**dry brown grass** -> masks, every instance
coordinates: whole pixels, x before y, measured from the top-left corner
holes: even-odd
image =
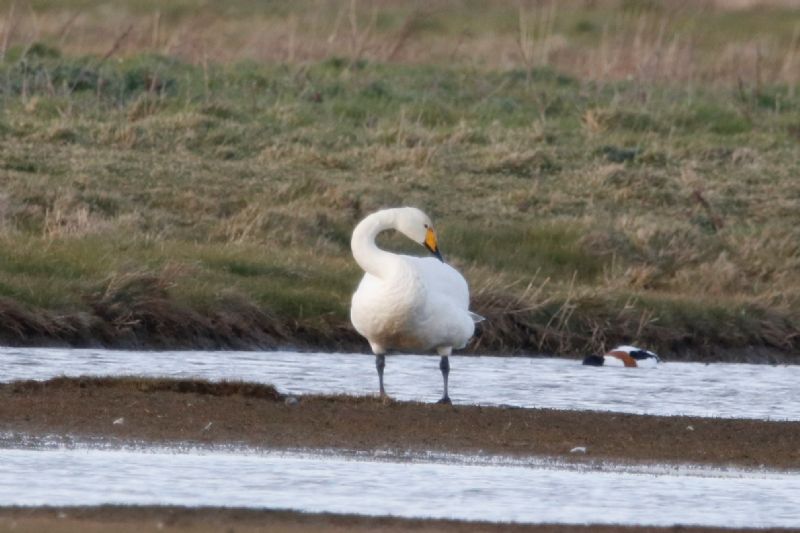
[[[798,212],[798,98],[792,80],[798,42],[796,12],[777,7],[742,12],[685,2],[540,2],[509,5],[488,1],[466,11],[450,1],[407,5],[394,2],[293,4],[280,8],[234,2],[228,10],[209,4],[199,10],[188,0],[169,9],[153,4],[32,4],[0,5],[0,43],[6,42],[0,82],[0,294],[6,299],[4,337],[10,342],[115,343],[120,346],[273,346],[291,341],[303,346],[365,348],[346,322],[349,297],[360,275],[349,254],[349,233],[362,216],[384,206],[411,204],[427,209],[437,222],[446,258],[468,275],[479,312],[489,316],[474,351],[582,353],[620,342],[640,342],[669,354],[712,354],[717,348],[794,353],[800,316],[799,230],[790,223]],[[387,238],[383,245],[404,250],[401,240]],[[95,56],[79,59],[70,54],[89,51]]]
[[[415,2],[300,1],[279,9],[260,6],[240,0],[225,7],[187,1],[166,8],[156,3],[116,3],[113,8],[101,2],[27,3],[7,1],[0,4],[0,56],[16,46],[24,51],[40,40],[51,43],[69,54],[94,54],[103,58],[149,53],[168,55],[199,65],[247,60],[301,65],[339,56],[354,64],[363,59],[375,62],[454,64],[504,69],[548,66],[583,79],[606,81],[632,79],[644,82],[745,82],[756,86],[772,83],[797,84],[798,40],[796,2],[771,0],[708,1],[694,2],[583,0],[511,3],[485,0],[466,9],[455,1]]]
[[[12,393],[43,393],[56,394],[59,389],[69,389],[80,388],[88,392],[93,389],[110,388],[118,390],[147,393],[156,392],[172,392],[222,397],[229,396],[238,396],[279,401],[283,399],[283,395],[272,385],[236,381],[212,381],[197,379],[188,380],[160,378],[151,378],[135,376],[125,376],[112,378],[94,377],[58,377],[43,381],[17,381],[10,385]]]

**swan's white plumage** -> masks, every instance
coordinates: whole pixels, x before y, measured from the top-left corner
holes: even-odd
[[[375,354],[382,354],[388,350],[417,351],[437,350],[441,355],[449,354],[450,349],[464,348],[474,331],[473,314],[469,312],[469,293],[466,281],[458,271],[438,259],[416,257],[391,253],[380,249],[373,243],[377,234],[388,229],[397,229],[420,244],[425,242],[427,229],[432,230],[430,219],[416,208],[398,208],[379,211],[365,218],[355,229],[351,243],[355,259],[366,272],[352,299],[351,320],[356,330],[368,340]]]

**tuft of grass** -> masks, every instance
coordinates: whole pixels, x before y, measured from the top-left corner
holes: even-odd
[[[10,385],[13,392],[22,393],[33,391],[50,391],[59,389],[76,388],[87,390],[105,388],[124,389],[132,389],[138,392],[148,393],[159,392],[172,392],[182,394],[188,394],[218,396],[238,396],[275,401],[282,401],[284,398],[274,386],[261,384],[236,381],[224,381],[214,382],[206,380],[196,379],[190,380],[128,376],[108,378],[98,377],[80,376],[78,377],[58,377],[43,381],[17,381]]]

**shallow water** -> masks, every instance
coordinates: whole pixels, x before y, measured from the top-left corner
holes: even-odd
[[[537,523],[609,523],[659,525],[688,524],[735,527],[800,526],[800,515],[796,495],[800,493],[800,476],[771,472],[727,471],[662,467],[608,467],[600,472],[586,467],[558,468],[543,461],[522,462],[470,458],[404,461],[393,458],[381,460],[299,453],[203,450],[102,450],[87,448],[0,449],[0,505],[85,505],[116,504],[250,507],[324,512]]]
[[[580,410],[602,410],[659,415],[681,414],[712,417],[800,420],[800,366],[780,366],[739,364],[666,363],[654,369],[601,368],[585,367],[575,360],[543,358],[464,357],[452,356],[451,360],[450,395],[455,404],[505,405]],[[45,379],[61,375],[139,375],[256,381],[275,385],[280,391],[294,394],[325,393],[372,394],[378,390],[373,356],[360,354],[273,352],[196,351],[150,352],[94,350],[0,348],[0,380]],[[388,357],[385,373],[386,391],[398,400],[436,401],[441,395],[442,381],[436,356],[397,355]]]

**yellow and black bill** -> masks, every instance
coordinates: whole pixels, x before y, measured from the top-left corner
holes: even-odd
[[[433,228],[428,228],[427,231],[425,240],[423,244],[431,253],[441,261],[444,262],[443,258],[439,250],[438,245],[437,238]]]

